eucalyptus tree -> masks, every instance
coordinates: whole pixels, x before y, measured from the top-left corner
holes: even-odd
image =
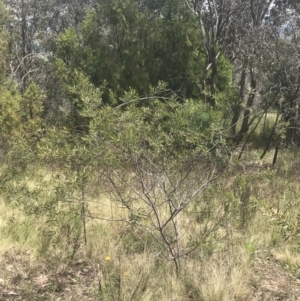
[[[291,90],[291,78],[297,73],[289,67],[297,65],[297,45],[296,40],[299,23],[299,3],[271,0],[254,0],[244,1],[234,0],[230,1],[216,0],[203,1],[199,0],[185,1],[191,10],[197,15],[203,38],[204,47],[206,55],[206,62],[207,80],[203,84],[209,85],[212,98],[216,90],[215,83],[218,72],[217,63],[220,51],[224,52],[234,67],[234,80],[239,96],[229,102],[232,109],[231,132],[233,141],[238,144],[243,140],[255,118],[256,114],[260,115],[282,99],[282,93],[284,89]],[[285,50],[280,46],[283,39],[294,54],[290,64],[283,63],[287,59]],[[279,82],[278,72],[285,73],[289,79],[289,88],[284,87],[284,81]],[[288,98],[295,97],[296,93],[290,93]],[[296,80],[293,85],[295,92],[297,91]],[[283,37],[285,31],[289,36]],[[294,106],[290,105],[290,110]]]
[[[0,100],[0,138],[1,152],[3,152],[6,148],[7,143],[12,134],[16,131],[16,127],[20,121],[20,113],[19,115],[21,97],[18,93],[15,88],[15,84],[8,76],[10,51],[9,47],[10,43],[10,37],[8,31],[9,20],[9,15],[2,1],[0,3],[0,68]]]
[[[51,1],[31,0],[4,0],[5,4],[11,16],[9,31],[11,36],[10,71],[10,77],[14,79],[19,89],[23,94],[32,82],[43,88],[46,93],[46,97],[44,101],[44,116],[53,121],[58,120],[61,116],[59,108],[64,105],[65,99],[62,92],[60,82],[55,75],[53,60],[53,53],[58,35],[68,28],[71,27],[79,30],[81,22],[85,16],[86,10],[92,6],[94,2],[87,0],[65,1],[49,0]]]
[[[78,114],[82,101],[79,97],[68,88],[77,84],[77,71],[84,73],[96,87],[104,87],[103,102],[108,105],[122,104],[120,97],[127,91],[134,89],[140,95],[147,96],[150,92],[150,87],[156,86],[160,80],[168,84],[169,91],[175,91],[180,102],[187,98],[202,99],[206,92],[201,85],[203,79],[205,67],[205,56],[202,44],[201,31],[197,24],[197,20],[186,4],[179,0],[171,1],[154,2],[126,0],[122,2],[118,1],[103,1],[92,9],[88,11],[79,31],[71,27],[59,36],[55,52],[57,73],[65,88],[66,95],[71,102],[71,118],[77,125],[85,122]],[[231,81],[231,67],[221,54],[219,62],[218,90],[224,92]],[[140,102],[141,107],[148,104]]]
[[[278,66],[277,72],[274,72],[273,82],[280,93],[281,99],[281,105],[280,112],[282,113],[283,121],[286,122],[286,128],[285,143],[300,143],[299,130],[300,121],[299,118],[300,76],[299,78],[300,59],[299,55],[300,51],[299,43],[300,39],[300,5],[296,2],[277,1],[277,6],[274,6],[271,12],[271,16],[270,21],[277,25],[280,29],[278,36],[276,45],[273,49],[273,53],[277,56]]]
[[[119,95],[130,87],[135,89],[142,94],[146,94],[150,85],[156,85],[160,79],[167,82],[172,90],[181,90],[181,95],[198,95],[196,83],[203,64],[200,44],[201,34],[192,15],[180,1],[164,1],[158,7],[141,2],[127,0],[122,2],[116,1],[101,1],[98,6],[88,12],[82,26],[80,34],[71,28],[59,37],[57,48],[57,59],[70,69],[78,68],[90,76],[92,82],[98,86],[106,82],[107,88]]]

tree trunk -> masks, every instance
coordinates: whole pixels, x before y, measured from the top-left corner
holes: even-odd
[[[249,122],[251,110],[252,107],[255,99],[256,91],[256,87],[257,83],[252,65],[250,68],[250,74],[251,80],[250,82],[251,90],[247,100],[246,109],[245,109],[241,128],[235,139],[236,144],[239,144],[247,133],[249,129]]]

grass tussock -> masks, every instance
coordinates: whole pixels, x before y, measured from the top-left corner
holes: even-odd
[[[276,250],[273,251],[273,256],[279,261],[282,266],[293,271],[298,270],[300,265],[300,257],[298,253],[299,252],[293,251],[292,252],[291,247],[286,247]]]
[[[13,247],[15,249],[21,252],[29,249],[36,254],[39,248],[40,244],[39,222],[34,218],[30,216],[26,216],[22,211],[15,209],[11,209],[1,202],[0,212],[0,255],[6,252]]]

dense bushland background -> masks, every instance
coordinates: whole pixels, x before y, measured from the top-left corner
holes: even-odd
[[[70,1],[7,0],[0,3],[0,209],[0,300],[226,300],[297,300],[299,285],[299,195],[298,172],[300,76],[299,65],[300,6],[297,2],[253,0],[246,1],[154,0],[74,0]]]

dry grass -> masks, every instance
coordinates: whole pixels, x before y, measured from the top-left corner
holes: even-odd
[[[163,257],[159,246],[151,234],[123,220],[128,220],[128,212],[108,194],[87,194],[88,213],[87,218],[87,245],[82,244],[81,235],[79,239],[81,244],[73,258],[68,255],[73,250],[68,243],[74,236],[66,237],[65,218],[56,225],[51,225],[57,239],[43,247],[43,234],[48,226],[45,217],[31,216],[0,202],[0,250],[2,266],[11,266],[10,270],[4,268],[0,281],[4,291],[16,289],[15,281],[20,278],[18,295],[28,296],[23,300],[39,300],[36,296],[43,294],[48,297],[42,300],[56,300],[60,298],[76,300],[149,300],[153,301],[186,300],[228,301],[248,300],[253,292],[253,287],[259,287],[262,280],[259,275],[253,276],[253,270],[258,260],[264,260],[271,255],[283,266],[295,271],[300,263],[300,258],[294,250],[295,241],[291,232],[288,241],[283,234],[277,209],[282,213],[286,212],[286,225],[293,224],[297,217],[295,208],[300,206],[297,189],[299,185],[296,180],[290,176],[290,171],[295,169],[292,161],[288,166],[279,161],[280,165],[272,169],[262,166],[239,174],[231,173],[219,179],[181,217],[182,244],[188,245],[191,237],[204,229],[208,219],[216,220],[224,214],[218,228],[193,252],[182,258],[182,271],[177,276],[173,264]],[[250,192],[248,222],[241,224],[241,209],[242,195],[248,188]],[[55,173],[45,175],[41,172],[40,177],[51,187],[57,179]],[[70,230],[80,233],[82,224],[78,222],[70,225]],[[27,181],[31,192],[35,190],[35,182],[33,178]],[[68,205],[62,204],[56,210],[66,210]],[[51,196],[51,189],[44,194],[45,198]],[[29,281],[36,284],[28,288]]]
[[[227,301],[240,300],[244,300],[249,294],[249,283],[248,283],[250,267],[251,267],[249,254],[244,249],[239,246],[235,246],[231,251],[231,254],[227,254],[223,252],[214,254],[214,255],[204,261],[194,260],[187,262],[185,271],[187,279],[190,281],[190,293],[194,295],[194,300],[205,300],[212,301],[223,300]],[[228,264],[228,256],[235,263],[233,264]]]
[[[300,255],[296,252],[292,251],[289,246],[286,246],[286,247],[275,250],[272,252],[273,256],[280,262],[282,266],[288,269],[292,270],[299,269],[300,265]]]
[[[38,248],[39,242],[38,221],[32,217],[28,217],[21,211],[17,209],[12,209],[8,207],[1,200],[0,205],[0,254],[7,252],[13,245],[13,248],[22,252],[30,249],[34,257]]]

